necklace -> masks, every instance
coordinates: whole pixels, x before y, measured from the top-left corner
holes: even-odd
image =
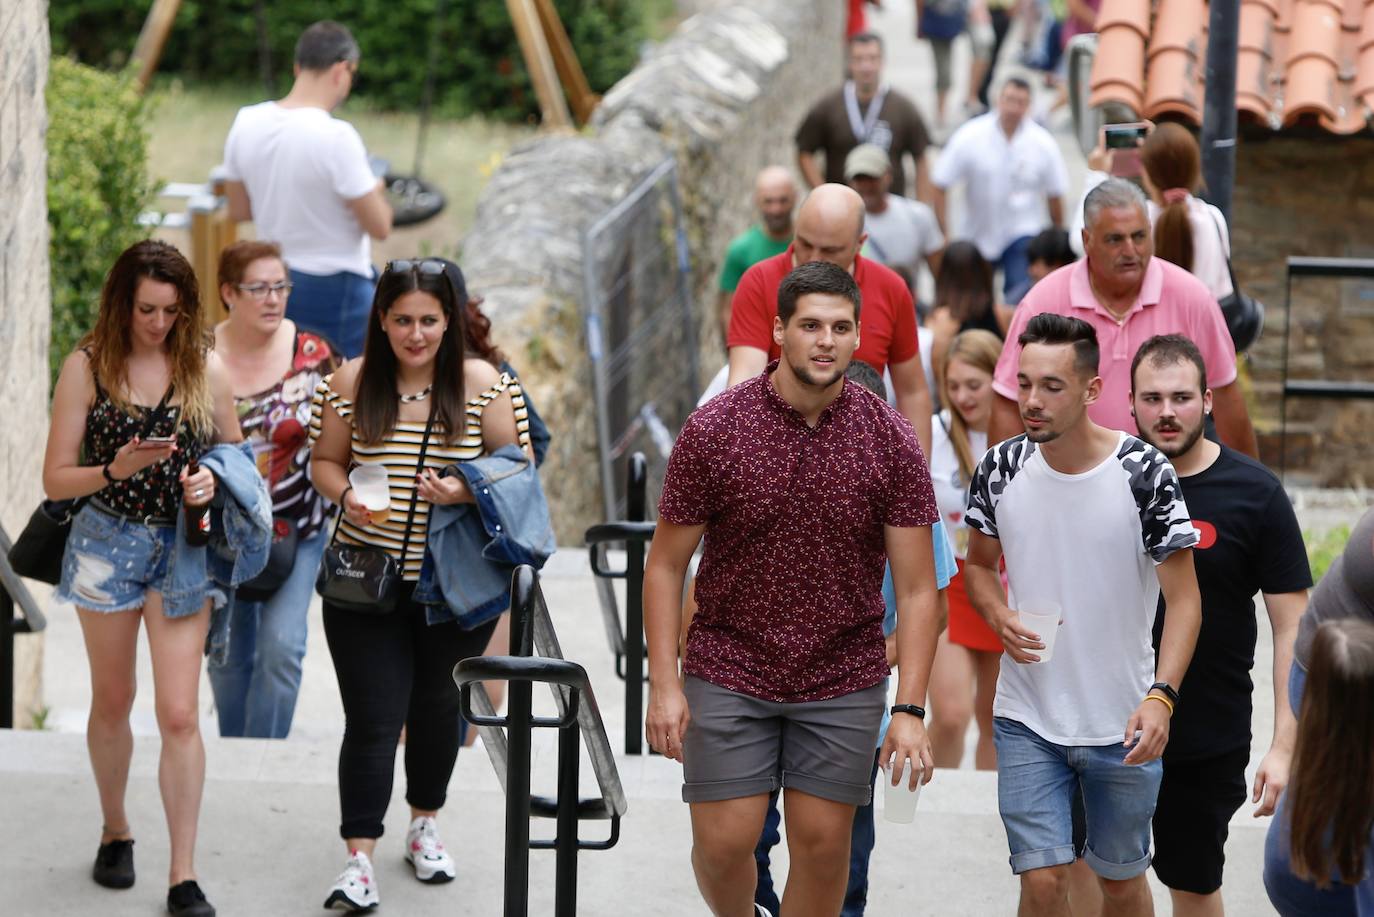
[[[415,403],[425,400],[430,395],[432,388],[432,383],[417,393],[399,396],[399,401],[404,404]]]

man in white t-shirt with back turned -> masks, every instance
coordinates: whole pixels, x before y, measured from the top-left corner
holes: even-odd
[[[323,20],[308,27],[299,38],[295,54],[295,83],[286,98],[245,107],[238,112],[225,143],[226,190],[232,219],[255,222],[259,238],[279,242],[290,269],[291,290],[286,315],[304,329],[324,335],[348,358],[361,353],[375,282],[370,240],[387,238],[394,216],[380,180],[373,172],[360,135],[352,125],[330,115],[349,95],[361,53],[347,27]]]
[[[1066,914],[1069,868],[1075,859],[1070,808],[1081,787],[1087,825],[1085,859],[1100,881],[1107,915],[1146,917],[1154,912],[1145,874],[1150,862],[1150,831],[1174,707],[1197,639],[1202,615],[1191,550],[1198,541],[1172,467],[1158,450],[1135,437],[1094,424],[1086,410],[1101,392],[1096,333],[1081,319],[1048,314],[1035,315],[1019,338],[1018,404],[1026,432],[990,448],[973,473],[965,518],[971,532],[964,575],[971,602],[1002,640],[1004,653],[994,707],[1000,812],[1008,838],[1012,871],[1021,876],[1021,917]],[[1161,589],[1169,608],[1156,662],[1151,633]],[[1017,612],[1046,614],[1059,623],[1027,626]],[[1004,599],[997,569],[1004,555],[1009,587]]]

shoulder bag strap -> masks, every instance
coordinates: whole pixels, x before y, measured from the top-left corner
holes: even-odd
[[[404,565],[411,535],[411,530],[418,503],[418,481],[417,479],[412,495],[406,521],[403,538],[403,545],[400,560],[400,567],[403,576],[405,569]],[[431,396],[430,412],[426,424],[420,452],[416,462],[415,479],[419,477],[424,466],[424,461],[427,451],[430,436],[436,415],[437,401]]]
[[[1229,278],[1231,282],[1233,295],[1240,295],[1239,287],[1233,270],[1230,253],[1227,249],[1226,242],[1221,230],[1221,224],[1218,219],[1219,214],[1211,209],[1212,205],[1207,205],[1217,234],[1218,242],[1224,256]]]

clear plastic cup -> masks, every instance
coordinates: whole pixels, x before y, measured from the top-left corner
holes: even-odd
[[[373,524],[383,522],[390,514],[390,491],[388,474],[386,468],[379,464],[359,464],[349,474],[349,481],[357,498],[371,514]]]
[[[912,761],[908,757],[903,762],[902,776],[897,786],[893,786],[891,779],[893,762],[890,760],[883,765],[884,783],[884,820],[891,823],[908,824],[914,822],[914,815],[922,786],[920,778],[923,768],[919,771],[915,789],[909,789]]]
[[[1039,657],[1039,664],[1047,663],[1052,658],[1054,646],[1062,617],[1062,610],[1057,604],[1048,602],[1033,603],[1029,608],[1018,609],[1018,615],[1022,628],[1038,635],[1045,648],[1042,650],[1030,651]]]

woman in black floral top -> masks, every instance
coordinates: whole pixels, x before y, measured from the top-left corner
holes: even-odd
[[[87,737],[105,825],[92,877],[106,887],[126,888],[133,884],[132,836],[124,802],[132,745],[129,717],[135,692],[135,658],[140,626],[146,627],[153,665],[156,714],[161,734],[160,784],[170,835],[170,912],[201,917],[214,914],[195,880],[193,854],[204,775],[204,748],[199,731],[198,684],[211,600],[164,602],[176,540],[176,519],[183,503],[204,506],[215,496],[215,478],[206,468],[188,475],[187,465],[213,442],[241,442],[226,372],[206,346],[196,279],[189,263],[170,244],[151,240],[138,243],[121,254],[106,279],[95,327],[65,361],[55,388],[43,476],[44,489],[51,499],[87,499],[73,521],[56,598],[76,604],[90,664],[92,699]]]
[[[270,597],[256,602],[236,595],[228,617],[228,652],[222,659],[213,654],[208,673],[215,697],[221,735],[285,739],[289,731],[298,694],[307,634],[307,614],[327,534],[323,530],[327,506],[308,478],[310,402],[317,384],[341,362],[328,342],[284,317],[291,283],[279,246],[267,241],[241,241],[222,251],[219,268],[220,295],[230,315],[215,328],[215,351],[229,371],[240,427],[256,453],[258,466],[271,491],[277,540],[296,534],[295,561],[290,573]]]

